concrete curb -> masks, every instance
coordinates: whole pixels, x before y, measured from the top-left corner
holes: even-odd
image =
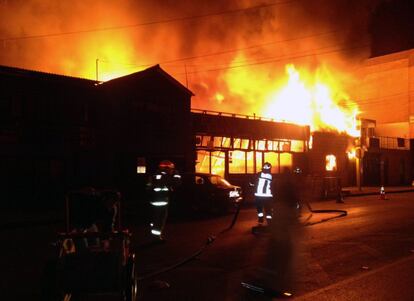
[[[360,191],[362,192],[357,191],[356,192],[344,193],[343,196],[346,197],[352,197],[370,195],[380,195],[379,191],[366,191],[368,192]],[[386,188],[386,193],[389,194],[401,193],[410,192],[414,192],[414,188],[406,188],[408,189],[394,190],[387,190]]]

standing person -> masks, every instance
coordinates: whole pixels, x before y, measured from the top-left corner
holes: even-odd
[[[273,196],[271,190],[272,182],[272,178],[271,169],[272,167],[270,163],[267,162],[263,164],[262,171],[258,173],[257,177],[255,193],[255,203],[257,210],[258,224],[262,225],[264,221],[264,214],[266,219],[267,224],[271,223],[273,216]]]
[[[107,190],[109,191],[102,191],[101,196],[102,203],[101,210],[102,212],[100,218],[100,231],[105,232],[103,233],[111,232],[115,231],[116,227],[116,222],[119,217],[119,211],[118,213],[121,197],[121,193],[117,191]]]
[[[338,176],[337,181],[337,188],[336,199],[336,203],[344,203],[342,191],[342,187],[341,180]]]
[[[168,208],[172,193],[181,181],[181,177],[175,169],[175,164],[168,160],[164,160],[159,163],[158,170],[151,177],[147,185],[150,190],[150,203],[153,213],[153,218],[151,222],[151,234],[161,241],[164,241],[164,229],[168,213]]]

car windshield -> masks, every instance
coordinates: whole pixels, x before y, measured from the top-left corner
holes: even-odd
[[[209,179],[212,184],[215,185],[224,187],[228,187],[232,185],[226,180],[220,176],[216,175],[211,175]]]

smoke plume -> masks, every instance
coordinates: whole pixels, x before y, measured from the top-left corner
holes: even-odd
[[[197,1],[187,0],[149,1],[119,0],[115,1],[95,0],[56,1],[52,0],[0,0],[0,64],[86,78],[104,80],[141,70],[153,64],[158,64],[196,94],[192,107],[199,108],[250,114],[264,97],[267,89],[277,88],[279,79],[284,75],[284,66],[289,63],[311,70],[328,65],[331,70],[340,70],[338,77],[346,84],[350,78],[347,72],[369,54],[367,28],[370,13],[380,0],[316,0],[312,1],[302,0],[238,0]]]

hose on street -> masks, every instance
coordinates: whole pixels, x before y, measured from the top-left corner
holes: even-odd
[[[171,265],[166,267],[138,277],[138,281],[142,281],[156,276],[175,269],[193,260],[202,254],[206,249],[209,246],[222,234],[226,232],[231,230],[234,226],[236,222],[240,212],[240,203],[236,205],[236,209],[229,226],[218,232],[218,234],[208,236],[205,243],[195,252],[189,256]],[[332,209],[328,209],[316,210],[312,208],[308,201],[305,203],[311,214],[308,219],[315,213],[338,213],[338,215],[322,219],[318,221],[314,222],[308,222],[304,223],[304,226],[310,226],[328,221],[334,219],[346,216],[348,214],[346,210]]]
[[[330,220],[342,217],[347,216],[348,212],[346,210],[334,209],[325,209],[317,210],[313,209],[309,203],[310,202],[306,202],[306,205],[309,210],[311,213],[309,217],[306,219],[308,220],[312,217],[313,213],[338,213],[337,215],[322,219],[315,222],[306,222],[305,221],[304,226],[311,226],[317,224],[318,224],[329,221]]]
[[[193,260],[202,254],[208,246],[209,246],[222,234],[226,232],[231,230],[234,226],[236,222],[239,215],[241,204],[237,202],[236,209],[233,215],[231,222],[229,226],[220,231],[215,235],[210,235],[202,247],[195,252],[189,256],[171,265],[161,269],[152,272],[141,276],[137,278],[138,281],[142,281],[156,276],[175,269]]]

